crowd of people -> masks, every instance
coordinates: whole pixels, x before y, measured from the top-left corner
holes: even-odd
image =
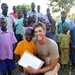
[[[54,18],[52,16],[48,7],[46,11],[46,15],[43,15],[42,11],[41,13],[40,11],[41,7],[39,4],[37,7],[37,12],[35,9],[36,6],[34,2],[32,2],[31,5],[31,10],[29,11],[25,8],[22,9],[17,11],[16,6],[13,6],[13,11],[12,13],[8,13],[8,5],[6,3],[2,3],[1,6],[2,12],[0,14],[0,72],[4,75],[6,75],[8,71],[8,75],[11,75],[13,69],[17,68],[16,67],[14,55],[15,55],[19,56],[19,60],[20,59],[25,51],[26,50],[27,50],[39,58],[44,61],[44,65],[40,69],[36,70],[30,66],[26,67],[28,68],[22,67],[22,72],[25,72],[20,74],[23,75],[58,75],[58,70],[60,69],[58,68],[63,69],[70,63],[72,64],[73,68],[75,68],[75,19],[69,20],[65,11],[63,11],[62,10],[60,19],[59,19],[57,23]]]

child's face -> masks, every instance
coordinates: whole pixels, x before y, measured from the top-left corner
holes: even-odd
[[[36,16],[32,16],[32,20],[35,24],[36,20]]]
[[[40,10],[40,5],[38,5],[37,8],[37,10]]]
[[[28,19],[24,19],[26,20],[23,20],[24,26],[28,26]]]
[[[6,28],[7,24],[5,19],[1,18],[3,19],[0,19],[0,24],[1,28]]]
[[[64,14],[61,18],[62,22],[65,21],[66,17]]]
[[[41,22],[45,24],[46,23],[44,18],[40,18],[40,22]]]
[[[53,27],[51,27],[51,32],[54,33],[55,33],[56,29]]]
[[[31,31],[29,31],[24,35],[26,36],[26,40],[29,42],[32,40],[33,36]]]
[[[8,5],[6,4],[4,4],[2,8],[2,11],[5,13],[9,12],[8,11]]]
[[[65,24],[62,28],[63,32],[67,32],[68,30],[68,28]]]
[[[50,29],[50,25],[46,25],[46,30],[49,31]]]
[[[35,3],[32,3],[31,6],[32,9],[35,9]]]
[[[20,17],[22,17],[22,12],[20,11],[18,11],[18,17],[22,18]]]
[[[50,10],[51,9],[47,8],[47,14],[50,14]]]
[[[16,11],[16,6],[13,6],[13,11]]]
[[[54,20],[52,20],[52,25],[56,26],[54,25],[56,25],[56,21]]]
[[[22,10],[23,14],[26,14],[27,16],[27,12],[26,8],[23,8]]]

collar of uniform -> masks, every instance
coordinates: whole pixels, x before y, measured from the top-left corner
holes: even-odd
[[[9,17],[9,14],[6,15],[8,16],[4,16],[1,12],[2,17]]]
[[[10,31],[6,30],[6,32],[3,32],[0,28],[0,34],[3,33],[8,33]]]

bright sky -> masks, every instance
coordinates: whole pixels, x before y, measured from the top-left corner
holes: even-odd
[[[16,5],[15,6],[17,5],[26,4],[32,5],[30,4],[33,2],[35,2],[36,6],[39,5],[41,6],[41,12],[44,14],[46,14],[46,8],[48,7],[47,4],[48,0],[0,0],[1,1],[0,6],[2,2],[3,3],[7,3],[9,7],[9,12],[8,10],[9,13],[12,12],[12,6]],[[61,13],[60,12],[56,13],[53,14],[51,10],[51,7],[50,9],[52,16],[58,16],[56,15]],[[75,7],[72,8],[70,13],[75,13]],[[1,8],[0,10],[1,12]]]
[[[47,4],[47,0],[1,0],[1,3],[7,3],[9,7],[9,12],[12,12],[12,6],[16,5],[14,6],[24,4],[29,4],[29,5],[33,2],[35,2],[36,6],[39,5],[41,5],[41,11],[44,15],[46,12],[46,8],[48,7]],[[0,10],[1,10],[1,9],[0,8]]]

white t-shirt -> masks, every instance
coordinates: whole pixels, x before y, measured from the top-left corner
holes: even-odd
[[[25,32],[27,28],[28,27],[24,27],[24,25],[21,29],[22,40],[23,39],[25,39]]]
[[[14,25],[17,25],[17,21],[16,20],[11,14],[7,14],[7,16],[4,16],[1,12],[0,14],[0,18],[3,17],[7,20],[7,29],[11,31],[13,31],[13,26],[12,26],[14,22]]]

